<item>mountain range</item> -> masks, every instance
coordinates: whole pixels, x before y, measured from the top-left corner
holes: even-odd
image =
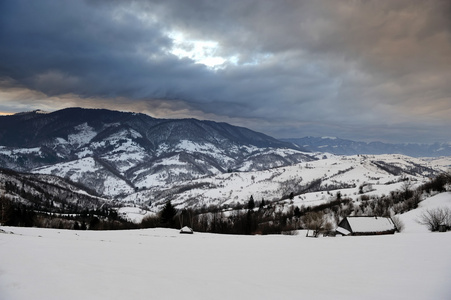
[[[420,144],[416,143],[395,144],[379,142],[365,142],[355,141],[331,137],[309,137],[280,139],[283,141],[292,143],[304,151],[317,152],[326,152],[338,155],[350,155],[369,154],[373,155],[386,154],[401,154],[413,157],[428,157],[451,156],[451,143]]]
[[[252,196],[256,199],[279,203],[291,198],[291,205],[304,206],[317,205],[328,201],[330,191],[341,191],[345,196],[357,199],[361,193],[374,191],[385,193],[398,189],[401,183],[408,178],[417,183],[426,182],[430,177],[448,169],[451,164],[449,159],[420,159],[397,154],[383,155],[361,155],[364,144],[329,138],[307,138],[295,140],[278,140],[258,132],[224,123],[191,119],[156,119],[144,114],[95,109],[69,108],[49,113],[35,111],[0,117],[0,187],[6,194],[22,203],[36,206],[38,202],[46,203],[40,207],[75,207],[79,209],[104,207],[139,206],[137,221],[147,210],[158,211],[170,199],[178,208],[189,207],[198,208],[218,205],[224,207],[239,207]],[[349,154],[360,154],[352,156],[339,156],[332,154],[340,151]],[[125,210],[125,214],[131,219],[132,210]]]
[[[50,113],[36,111],[0,117],[0,165],[17,171],[56,175],[81,184],[94,190],[100,195],[111,198],[120,198],[136,190],[165,185],[179,181],[187,181],[203,177],[234,171],[253,171],[291,165],[303,161],[310,161],[314,159],[291,144],[245,128],[222,123],[192,119],[156,119],[144,114],[113,111],[101,109],[68,108]]]

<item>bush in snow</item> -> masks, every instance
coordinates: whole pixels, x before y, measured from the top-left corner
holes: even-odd
[[[421,224],[426,225],[430,231],[434,232],[439,230],[441,226],[445,226],[449,229],[451,226],[451,209],[447,207],[441,207],[443,208],[428,209],[423,213],[419,217],[417,221]]]

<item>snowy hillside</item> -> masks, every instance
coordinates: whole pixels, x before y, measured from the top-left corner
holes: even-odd
[[[419,208],[405,213],[400,215],[399,216],[401,220],[405,226],[403,233],[425,233],[429,231],[426,226],[419,223],[418,221],[422,215],[428,210],[433,210],[439,208],[446,208],[451,209],[451,192],[445,192],[426,199],[419,204]]]
[[[50,211],[70,209],[73,210],[96,209],[110,202],[109,200],[94,195],[94,191],[87,189],[68,180],[56,176],[48,175],[27,174],[15,172],[10,170],[0,169],[0,196],[5,196],[18,203],[23,204],[36,210],[43,210]]]
[[[151,201],[154,209],[160,209],[160,205],[164,203],[169,199],[179,208],[188,207],[198,207],[212,205],[219,205],[224,207],[247,203],[251,195],[257,201],[263,200],[272,202],[285,203],[295,206],[314,206],[327,202],[339,192],[345,197],[357,200],[364,194],[369,196],[388,194],[392,191],[399,190],[407,178],[412,184],[412,188],[428,181],[430,177],[448,169],[451,164],[451,158],[445,160],[441,158],[437,164],[430,160],[426,161],[419,159],[398,155],[358,156],[340,156],[317,154],[321,159],[303,163],[261,171],[249,172],[233,172],[185,182],[177,182],[176,184],[137,192],[125,197],[123,201],[132,202],[147,199]],[[295,196],[291,201],[288,197],[291,193]]]
[[[449,283],[451,279],[451,233],[430,233],[416,225],[415,216],[423,209],[441,204],[451,208],[451,193],[444,193],[424,201],[420,208],[401,216],[406,226],[405,232],[393,235],[377,236],[307,238],[304,231],[296,236],[271,235],[267,236],[239,236],[196,233],[192,235],[180,235],[177,230],[160,228],[128,231],[82,231],[47,229],[2,227],[5,233],[0,233],[0,298],[12,300],[21,299],[126,299],[130,298],[187,299],[348,299],[415,299],[422,300],[451,298]]]

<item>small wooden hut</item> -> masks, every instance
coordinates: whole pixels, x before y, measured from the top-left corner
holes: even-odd
[[[392,219],[388,217],[366,216],[358,216],[356,217],[345,217],[338,225],[336,232],[338,234],[345,235],[375,235],[390,234],[394,234],[397,229]]]
[[[193,229],[187,226],[185,226],[181,228],[180,233],[183,234],[193,234]]]

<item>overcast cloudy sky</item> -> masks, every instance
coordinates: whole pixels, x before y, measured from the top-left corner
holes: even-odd
[[[9,113],[38,109],[51,111],[72,106],[142,112],[155,117],[173,118],[190,117],[220,121],[247,127],[276,137],[331,136],[364,141],[409,142],[451,142],[451,1],[398,0],[352,1],[279,1],[248,0],[232,1],[188,0],[142,1],[2,0],[0,4],[0,113]]]

